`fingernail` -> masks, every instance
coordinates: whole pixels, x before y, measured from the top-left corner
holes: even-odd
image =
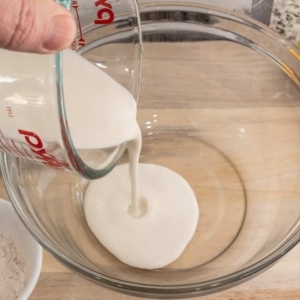
[[[66,48],[73,42],[75,34],[76,28],[75,22],[72,18],[68,16],[61,15],[53,17],[49,24],[48,31],[45,37],[43,45],[44,49],[51,51],[58,51],[62,50]]]

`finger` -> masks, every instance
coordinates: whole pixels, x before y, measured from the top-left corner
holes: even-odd
[[[0,24],[0,48],[11,50],[38,53],[53,53],[67,48],[73,42],[76,32],[76,24],[70,12],[52,0],[0,0],[0,9],[1,13]]]

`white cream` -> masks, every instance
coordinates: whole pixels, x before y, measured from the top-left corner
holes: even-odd
[[[91,182],[86,191],[84,202],[84,209],[87,222],[90,228],[99,241],[113,254],[121,261],[130,266],[147,269],[161,268],[175,261],[182,253],[192,238],[197,226],[199,213],[197,201],[193,191],[187,182],[178,174],[162,166],[147,164],[139,164],[139,157],[142,143],[141,132],[136,120],[136,108],[135,101],[130,93],[109,77],[74,53],[66,57],[65,68],[67,75],[65,79],[66,95],[69,123],[77,146],[93,148],[116,145],[128,140],[129,164],[117,166],[110,174],[99,180]],[[81,82],[80,91],[76,89],[68,90],[76,80],[75,74],[80,71],[85,80]],[[82,114],[88,115],[88,119],[80,124],[82,120]],[[72,70],[67,70],[72,62]],[[75,103],[68,99],[76,99]],[[100,84],[103,88],[99,91]],[[84,99],[84,108],[82,105]]]
[[[118,145],[125,141],[133,139],[136,126],[136,101],[128,91],[95,66],[70,49],[63,51],[63,85],[68,122],[76,148],[84,149],[99,148],[105,148]],[[24,143],[24,136],[19,134],[19,129],[35,133],[39,136],[44,143],[49,144],[59,141],[60,125],[57,107],[57,97],[55,71],[53,57],[4,50],[0,48],[0,81],[1,85],[0,94],[0,132],[5,138]],[[40,74],[48,76],[43,78]]]
[[[137,108],[135,100],[129,91],[115,81],[105,73],[72,50],[68,49],[64,51],[64,88],[65,100],[68,122],[74,143],[76,148],[85,149],[106,148],[119,145],[126,141],[133,140],[138,131],[136,120],[136,114]]]
[[[147,269],[161,268],[175,261],[182,253],[192,238],[196,229],[199,215],[197,202],[193,191],[187,182],[176,173],[162,166],[147,164],[139,164],[139,198],[146,202],[147,213],[140,218],[133,218],[128,212],[131,202],[130,178],[127,164],[116,167],[111,173],[101,180],[91,182],[86,192],[84,206],[86,218],[89,226],[100,242],[121,261],[130,266]]]
[[[135,100],[127,90],[95,66],[87,61],[71,50],[65,50],[64,55],[64,93],[68,122],[76,148],[85,149],[107,148],[118,145],[126,141],[131,141],[128,145],[130,165],[117,166],[106,178],[91,182],[86,191],[84,206],[86,219],[92,231],[101,243],[113,254],[123,262],[134,267],[151,269],[164,267],[179,257],[191,239],[196,229],[199,214],[196,198],[191,188],[184,179],[172,171],[157,165],[138,164],[142,140],[140,130],[136,120],[137,109]],[[9,72],[0,80],[6,82],[6,87],[0,93],[0,128],[6,137],[21,141],[25,138],[15,135],[20,128],[35,132],[46,142],[53,142],[57,140],[58,124],[54,124],[53,119],[60,119],[55,108],[56,92],[52,80],[40,82],[39,74],[47,69],[52,70],[52,64],[36,55],[36,61],[39,71],[29,76],[33,61],[29,58],[28,54],[19,53],[15,54],[1,49],[3,64]],[[21,71],[24,79],[17,80]],[[8,116],[6,106],[10,107],[9,113],[14,116]],[[22,71],[19,67],[18,58],[22,63]],[[8,80],[15,77],[13,84]]]

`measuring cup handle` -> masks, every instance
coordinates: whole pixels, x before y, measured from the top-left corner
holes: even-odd
[[[55,2],[56,2],[67,8],[69,10],[71,8],[72,0],[55,0]]]

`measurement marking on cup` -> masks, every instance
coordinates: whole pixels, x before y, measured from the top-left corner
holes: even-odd
[[[16,150],[12,147],[11,142],[13,141],[9,140],[7,142],[8,146],[10,149],[12,154],[16,156],[18,156],[18,153],[16,153]]]
[[[3,134],[1,130],[0,129],[0,133],[2,137],[1,139],[0,137],[0,142],[4,148],[5,150],[5,152],[11,153],[11,151],[9,145],[7,145],[6,146],[2,140],[3,139],[6,143],[7,144],[7,143]]]
[[[15,144],[14,141],[11,141],[13,145],[17,151],[21,156],[23,159],[23,157],[26,158],[26,157],[18,148]]]
[[[10,117],[14,117],[12,111],[11,107],[7,107],[6,109],[7,109],[8,116]]]
[[[0,144],[0,151],[1,151],[5,153],[6,152],[4,147]]]
[[[2,141],[2,139],[0,139],[0,143],[2,144],[2,147],[6,150],[4,151],[11,154],[11,152],[9,148],[7,148],[7,147]]]
[[[24,152],[26,157],[32,159],[32,157],[27,151],[22,144],[21,147],[22,148]]]
[[[2,130],[0,130],[0,151],[12,154],[18,157],[24,158],[28,158],[32,159],[32,157],[23,146],[22,143],[17,142],[17,145],[13,140],[9,139],[6,139],[4,135],[3,134]]]
[[[7,140],[4,136],[1,130],[0,131],[1,136],[0,141],[1,145],[0,146],[3,151],[6,152],[13,154],[17,156],[25,157],[19,150],[16,146],[12,140]],[[3,140],[2,142],[2,138],[4,140],[6,144],[4,144]],[[13,144],[14,148],[10,145]]]
[[[113,22],[115,18],[115,14],[114,14],[112,5],[107,1],[109,0],[93,0],[97,2],[95,2],[95,7],[100,9],[97,12],[97,18],[95,18],[94,23],[97,25],[102,25],[109,24]],[[78,25],[79,32],[80,36],[78,40],[78,45],[79,47],[83,47],[86,45],[86,41],[83,37],[82,26],[80,18],[80,14],[79,11],[80,9],[78,1],[74,0],[72,2],[72,7],[75,11],[76,16]],[[71,49],[75,51],[77,50],[77,38],[75,38],[75,39],[71,45]]]
[[[77,1],[73,1],[72,3],[72,7],[75,9],[77,17],[79,30],[80,32],[80,37],[78,42],[79,46],[83,47],[84,45],[85,47],[85,41],[83,37],[81,23],[78,11],[79,6]],[[72,46],[73,48],[73,43]],[[76,44],[76,42],[74,43]],[[76,45],[75,46],[76,49]]]
[[[8,140],[9,143],[8,143],[12,152],[15,156],[23,158],[23,155],[22,154],[16,146],[12,140]]]

